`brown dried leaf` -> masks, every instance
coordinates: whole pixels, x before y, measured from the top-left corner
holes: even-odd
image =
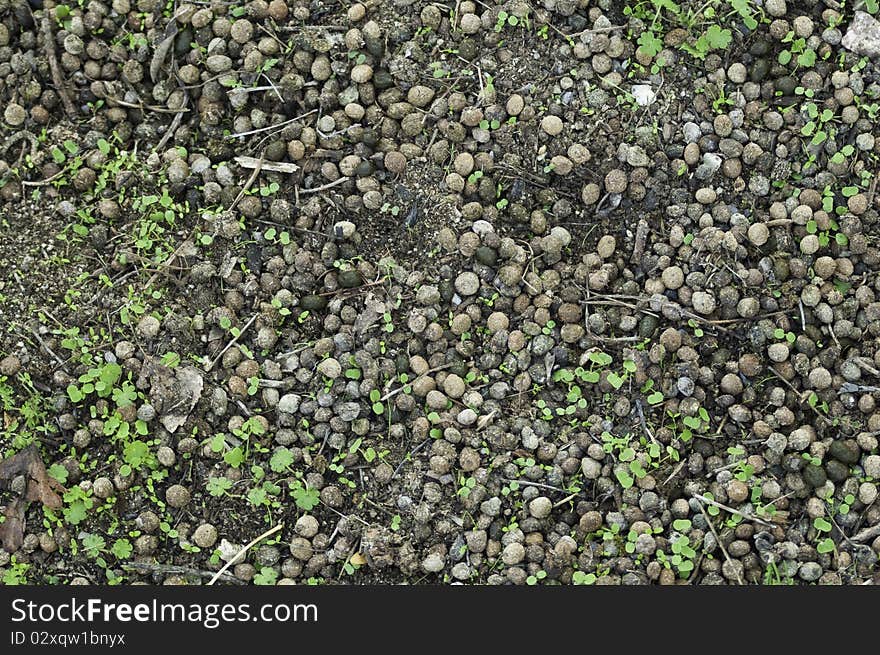
[[[62,498],[55,492],[64,492],[63,486],[48,475],[36,445],[31,444],[27,448],[0,462],[0,486],[8,485],[17,475],[27,475],[27,480],[25,493],[11,502],[5,509],[5,520],[0,526],[0,540],[7,551],[12,552],[17,551],[23,541],[25,522],[25,510],[30,501],[39,501],[45,506],[55,509],[62,508]]]
[[[20,497],[12,501],[6,508],[4,512],[5,521],[0,526],[0,542],[5,550],[10,553],[16,552],[21,546],[23,542],[25,523],[24,513],[27,504],[25,500]]]
[[[153,57],[152,57],[149,69],[151,79],[155,84],[159,81],[163,66],[166,59],[171,52],[178,32],[175,20],[169,22],[163,38],[155,48]]]

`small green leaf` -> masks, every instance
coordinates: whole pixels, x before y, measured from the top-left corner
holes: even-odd
[[[822,517],[818,517],[814,519],[813,524],[816,529],[821,532],[830,532],[832,528],[831,522]]]
[[[683,418],[683,423],[685,425],[693,430],[697,430],[701,427],[702,423],[701,419],[697,417],[688,416]]]
[[[706,33],[706,37],[709,47],[717,49],[724,49],[729,45],[732,39],[732,32],[728,29],[723,29],[717,24],[709,27]]]
[[[73,403],[78,403],[83,400],[84,396],[79,387],[75,385],[71,384],[67,388],[67,392],[68,396]]]
[[[615,471],[615,475],[617,479],[621,485],[624,489],[628,489],[633,486],[634,482],[633,478],[629,474],[629,473],[622,469]]]
[[[236,447],[224,454],[223,458],[226,463],[234,468],[239,468],[244,461],[244,453],[240,447]]]
[[[270,467],[274,472],[279,473],[284,471],[292,465],[294,461],[294,456],[292,451],[286,447],[282,446],[275,451],[270,459]]]
[[[111,548],[111,552],[116,558],[121,560],[128,559],[131,555],[134,549],[128,539],[117,539]]]
[[[221,476],[208,479],[206,487],[210,495],[214,497],[219,497],[224,495],[233,486],[233,482],[225,477]]]
[[[797,56],[797,61],[798,65],[806,67],[811,67],[815,64],[817,56],[815,50],[809,49]]]
[[[51,477],[56,480],[63,485],[66,483],[69,474],[66,468],[60,464],[56,463],[51,466],[47,469],[47,474]]]

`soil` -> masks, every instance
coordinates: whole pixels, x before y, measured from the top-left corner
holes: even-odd
[[[0,167],[0,454],[9,459],[33,442],[49,475],[63,485],[60,508],[29,498],[21,541],[0,554],[3,584],[206,583],[245,544],[278,524],[283,527],[227,568],[239,584],[863,584],[875,577],[877,557],[877,391],[876,232],[874,94],[880,81],[877,65],[838,44],[853,14],[821,3],[766,4],[754,29],[725,3],[680,3],[693,21],[645,2],[355,3],[256,0],[236,6],[103,2],[29,10],[17,0],[0,0],[0,95],[25,118],[5,112]],[[14,474],[0,480],[0,504],[11,518],[36,483]],[[713,25],[724,27],[731,42],[696,56],[684,51]],[[37,19],[51,11],[54,48],[18,19],[23,11]],[[819,62],[782,64],[798,35]],[[158,54],[175,17],[180,32],[164,59]],[[242,44],[228,28],[239,20],[256,29]],[[653,57],[638,38],[650,29],[662,41]],[[631,89],[648,83],[656,99],[642,107]],[[236,109],[230,91],[264,85]],[[423,108],[406,95],[417,85],[433,93]],[[55,89],[49,58],[60,61],[65,88]],[[826,129],[831,140],[817,149],[810,130]],[[258,172],[234,162],[242,154],[260,160]],[[477,33],[467,34],[465,16],[483,16]],[[542,126],[548,115],[561,118],[558,136]],[[817,127],[809,101],[832,116]],[[77,115],[65,116],[61,92],[71,99]],[[513,95],[524,97],[523,110],[509,113]],[[371,68],[367,81],[353,82],[361,65]]]

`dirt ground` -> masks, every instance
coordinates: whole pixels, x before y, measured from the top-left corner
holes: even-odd
[[[640,0],[471,2],[254,0],[242,2],[0,0],[0,91],[5,109],[0,130],[0,574],[3,584],[399,584],[633,585],[872,584],[880,551],[878,371],[880,367],[876,180],[880,37],[876,3]]]

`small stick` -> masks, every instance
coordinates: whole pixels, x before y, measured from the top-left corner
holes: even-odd
[[[713,524],[702,503],[698,499],[698,504],[701,512],[728,563],[733,567],[733,563]],[[739,571],[735,568],[737,580],[740,586],[744,584],[739,574]]]
[[[572,500],[579,495],[579,492],[575,492],[566,497],[551,506],[554,509]]]
[[[554,491],[561,493],[568,493],[568,490],[553,486],[524,480],[504,479],[505,482],[514,483],[525,486],[530,486],[543,489]],[[582,492],[575,492],[572,497],[579,495]]]
[[[684,467],[686,464],[686,460],[682,460],[678,465],[663,483],[664,486],[670,482]]]
[[[227,137],[231,139],[248,136],[280,128],[318,112],[318,109],[314,109],[297,117],[292,118],[286,121],[276,124],[244,132],[232,134]]]
[[[236,197],[227,209],[227,211],[232,211],[250,188],[258,176],[264,164],[264,152],[253,166],[247,166],[253,168],[253,171],[243,187]],[[245,166],[240,161],[239,164]],[[235,159],[238,161],[239,157]]]
[[[843,538],[846,542],[853,546],[858,546],[858,544],[855,544],[850,537],[849,538],[841,527],[836,521],[833,515],[829,514],[828,517],[837,529]]]
[[[391,477],[392,480],[397,475],[408,458],[410,458],[429,443],[433,440],[429,437],[410,451],[401,461],[396,468]]]
[[[603,33],[621,30],[626,28],[626,25],[613,25],[606,27],[589,29],[567,35],[560,32],[558,32],[568,39],[587,34]],[[557,31],[556,28],[551,25],[552,28]]]
[[[161,151],[177,130],[183,118],[184,112],[176,112],[171,123],[160,141],[152,151],[157,152]]]
[[[880,524],[876,525],[862,530],[852,537],[851,536],[850,541],[857,543],[865,542],[874,538],[880,536]]]
[[[172,109],[160,106],[139,104],[124,101],[114,97],[106,96],[105,98],[108,102],[117,104],[121,106],[133,109],[136,109],[144,113],[147,110],[158,113],[180,114],[190,112],[189,108]]]
[[[45,351],[53,357],[59,364],[62,369],[66,371],[66,362],[59,357],[44,341],[38,333],[36,329],[31,328],[30,332],[37,340]]]
[[[251,410],[244,404],[242,400],[238,399],[236,401],[237,405],[242,411],[245,416],[249,417],[253,416]]]
[[[223,349],[205,368],[205,372],[210,372],[220,358],[224,355],[226,351],[230,349],[247,330],[257,318],[258,314],[254,314],[244,327],[240,330],[238,334],[231,339]]]
[[[640,422],[642,428],[645,433],[654,444],[658,443],[655,437],[648,427],[646,421],[640,399],[636,399],[635,403]]]
[[[324,297],[333,296],[347,292],[360,292],[368,288],[379,285],[384,283],[384,280],[379,280],[359,285],[361,286],[348,288],[342,287],[333,291],[325,292],[316,295]],[[315,234],[326,237],[323,233],[311,232]]]
[[[219,570],[211,579],[207,584],[208,586],[213,585],[216,580],[220,578],[223,573],[244,554],[257,543],[263,539],[281,530],[283,524],[279,524],[263,533],[254,539],[246,545]]]
[[[799,402],[803,403],[806,392],[800,392],[773,367],[768,367],[769,370],[782,382],[791,390],[798,395]],[[823,415],[814,407],[808,403],[808,406],[816,416],[827,423],[831,423],[830,419]]]
[[[266,162],[263,157],[257,158],[246,156],[239,156],[234,158],[239,165],[245,168],[261,168],[269,171],[286,173],[290,174],[299,170],[299,166],[295,164],[286,162]]]
[[[855,357],[853,360],[858,366],[867,372],[872,374],[872,375],[880,377],[880,372],[870,364],[866,358],[862,357]]]
[[[67,171],[63,169],[57,173],[48,178],[38,181],[32,181],[22,180],[22,186],[29,186],[38,187],[47,185],[59,178]]]
[[[259,379],[258,384],[260,388],[288,389],[292,386],[293,380],[283,380],[263,379]]]
[[[211,571],[201,570],[181,566],[130,562],[122,565],[123,570],[134,570],[151,573],[190,575],[197,576],[201,578],[211,578],[215,574]],[[224,582],[240,585],[247,584],[243,581],[230,574],[223,574],[220,579]]]
[[[353,519],[358,521],[365,526],[369,526],[369,523],[355,514],[350,514],[346,515],[332,507],[328,505],[324,504],[325,507],[336,514],[342,518],[349,519]]]
[[[54,0],[47,0],[43,6],[43,14],[40,21],[40,26],[53,83],[59,96],[68,119],[73,120],[77,119],[77,111],[65,86],[58,60],[50,16],[54,14],[55,4]]]
[[[269,77],[264,73],[260,74],[269,82],[269,88],[274,91],[279,100],[283,103],[284,99],[278,89]]]
[[[498,409],[494,409],[487,415],[481,416],[477,422],[476,432],[478,432],[487,426],[498,412]]]
[[[320,186],[315,188],[307,189],[300,189],[299,192],[301,194],[307,194],[320,192],[334,187],[344,183],[350,179],[349,177],[343,176],[334,181]]]
[[[828,328],[828,330],[835,344],[842,350],[841,344],[840,344],[836,335],[834,332],[833,328],[829,323]]]
[[[868,205],[870,208],[873,204],[874,199],[879,178],[875,177],[872,182],[868,194]]]
[[[774,527],[773,525],[749,514],[747,514],[699,494],[693,494],[694,499],[713,505],[730,513],[740,516],[744,519],[755,522],[770,528]]]

